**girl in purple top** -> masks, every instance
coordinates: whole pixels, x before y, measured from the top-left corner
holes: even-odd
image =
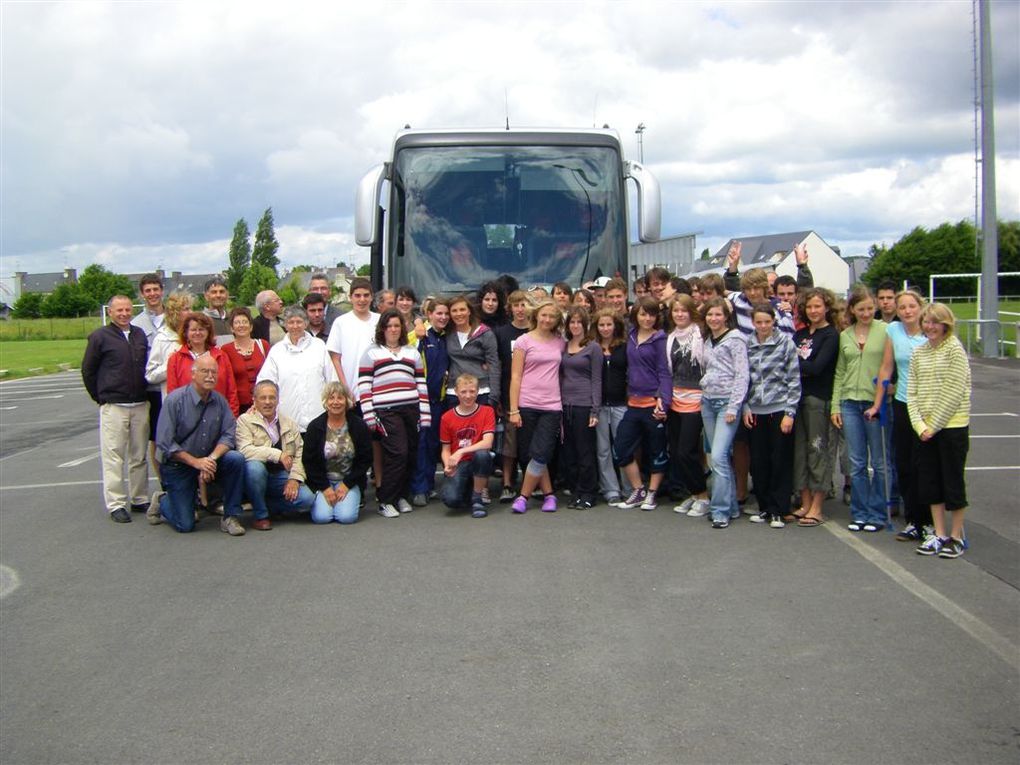
[[[624,472],[633,489],[628,497],[616,506],[626,509],[640,506],[642,510],[653,510],[656,506],[656,493],[662,481],[668,461],[666,427],[666,411],[672,398],[671,377],[665,350],[666,337],[661,328],[662,319],[656,299],[647,296],[639,299],[631,310],[632,329],[627,340],[627,358],[628,408],[620,425],[614,447],[614,461]],[[634,455],[639,443],[650,464],[650,479],[646,490]]]
[[[552,300],[545,300],[537,305],[531,317],[532,330],[518,339],[514,347],[512,359],[508,417],[511,424],[518,428],[518,454],[519,464],[526,466],[519,496],[513,501],[512,510],[516,513],[525,513],[532,492],[538,487],[544,493],[543,512],[556,512],[557,504],[547,466],[553,456],[559,435],[562,409],[559,380],[559,369],[566,343],[560,333],[563,323],[562,312]]]
[[[561,398],[563,402],[563,439],[559,474],[573,494],[572,507],[582,510],[593,507],[596,499],[597,481],[595,444],[597,439],[595,430],[602,398],[602,351],[598,343],[594,341],[589,312],[584,307],[574,305],[567,310],[566,346],[561,363]]]

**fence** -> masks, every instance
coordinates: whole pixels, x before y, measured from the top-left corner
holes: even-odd
[[[982,351],[981,341],[981,327],[994,324],[998,325],[998,341],[997,356],[1002,357],[1008,356],[1017,357],[1017,344],[1016,339],[1020,332],[1020,314],[1000,311],[1000,314],[1008,314],[1017,318],[1010,321],[987,320],[977,319],[956,319],[956,333],[970,355],[975,355],[975,346],[978,352]],[[1011,330],[1013,339],[1007,339],[1007,330]]]

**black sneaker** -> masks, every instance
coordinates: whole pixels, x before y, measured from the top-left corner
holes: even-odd
[[[591,509],[595,505],[592,501],[588,499],[578,499],[573,505],[574,509],[583,510]]]
[[[117,523],[128,523],[132,522],[132,519],[126,510],[122,507],[117,507],[110,514],[111,520]]]
[[[897,533],[895,537],[896,541],[906,542],[921,541],[921,531],[913,524],[909,524]]]
[[[501,492],[499,499],[499,504],[507,504],[512,503],[516,496],[515,492],[511,486],[503,486]]]
[[[940,549],[937,556],[944,558],[958,558],[964,553],[965,547],[963,541],[951,537],[943,541]]]
[[[722,519],[718,520],[713,520],[711,525],[713,529],[723,529],[727,528],[730,524],[729,519]]]

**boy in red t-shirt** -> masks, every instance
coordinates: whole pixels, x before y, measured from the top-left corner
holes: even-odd
[[[470,505],[473,518],[483,518],[487,515],[481,492],[486,486],[493,470],[492,450],[495,428],[495,413],[490,406],[477,404],[478,380],[473,375],[463,374],[455,381],[455,391],[459,404],[442,415],[440,426],[441,455],[446,478],[440,492],[440,499],[450,508],[461,508]]]

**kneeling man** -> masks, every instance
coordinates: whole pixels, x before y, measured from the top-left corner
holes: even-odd
[[[262,380],[256,384],[253,395],[253,407],[238,418],[236,432],[236,446],[245,459],[245,493],[253,508],[253,529],[267,531],[271,529],[270,508],[276,514],[288,511],[308,512],[314,502],[314,494],[306,487],[302,461],[303,438],[295,421],[277,413],[279,393],[276,383],[270,380]]]
[[[223,489],[224,515],[220,522],[220,530],[232,536],[242,536],[245,532],[239,521],[244,478],[245,457],[233,449],[235,441],[235,421],[227,400],[216,390],[218,367],[216,359],[207,353],[194,360],[191,385],[173,390],[165,399],[158,419],[156,439],[157,455],[162,465],[160,476],[164,491],[154,494],[147,514],[150,523],[156,525],[165,521],[180,533],[194,531],[196,516],[194,505],[199,482],[218,484]]]
[[[484,518],[488,514],[482,499],[482,491],[486,486],[493,470],[493,458],[491,453],[495,430],[495,414],[490,406],[477,404],[478,380],[473,375],[463,374],[456,379],[455,391],[459,404],[442,415],[440,427],[441,454],[446,478],[439,496],[448,507],[455,508],[471,507],[473,518]]]

